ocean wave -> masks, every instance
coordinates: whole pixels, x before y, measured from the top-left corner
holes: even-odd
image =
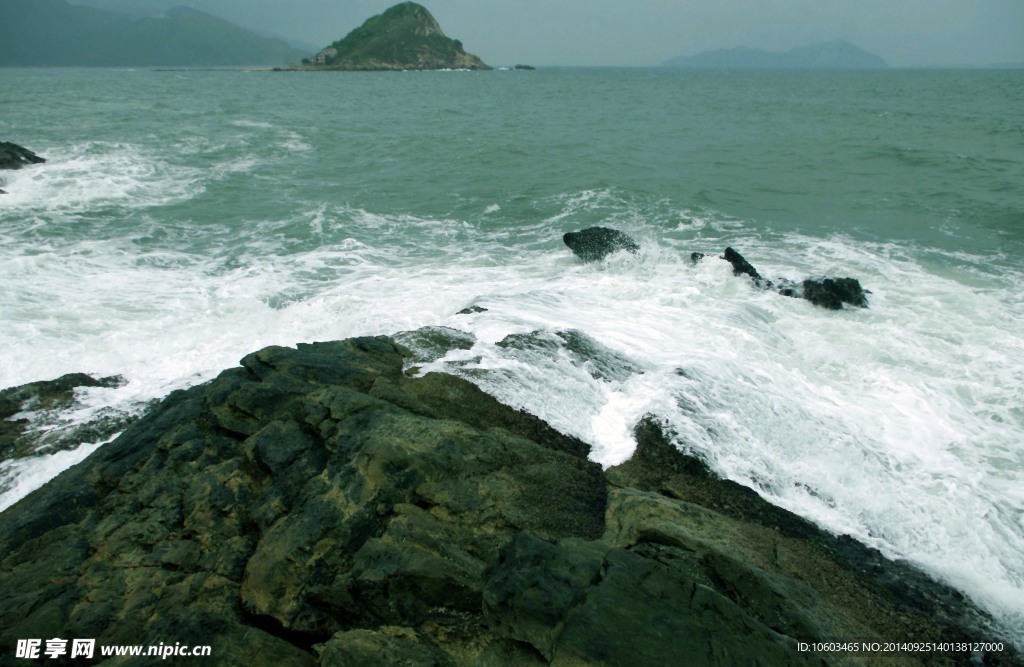
[[[63,147],[56,147],[45,150],[47,163],[36,168],[12,172],[7,176],[9,194],[4,196],[4,206],[8,211],[58,213],[71,215],[89,212],[103,207],[142,208],[168,204],[189,199],[203,190],[202,173],[199,169],[175,164],[142,147],[128,143],[87,142]]]

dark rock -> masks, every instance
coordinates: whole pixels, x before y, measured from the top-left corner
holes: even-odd
[[[343,661],[372,645],[385,643],[400,655],[445,655],[461,646],[468,656],[458,664],[472,664],[490,636],[482,623],[483,573],[505,543],[522,531],[549,541],[568,535],[592,541],[603,533],[606,486],[599,466],[586,460],[587,446],[558,433],[536,418],[507,408],[462,379],[435,374],[413,379],[402,374],[402,349],[382,337],[269,349],[245,357],[242,368],[225,371],[212,383],[172,395],[113,442],[0,515],[0,644],[35,636],[91,636],[103,643],[158,643],[170,637],[159,619],[176,618],[181,627],[200,624],[207,630],[187,640],[217,646],[219,664],[280,664],[230,640],[250,632],[270,653],[305,652],[317,643]],[[388,627],[414,628],[415,641],[388,634]],[[359,629],[374,629],[377,638],[346,634]],[[210,613],[218,623],[200,623]]]
[[[529,65],[522,64],[518,64],[514,66],[515,71],[516,70],[520,70],[533,71],[537,68]]]
[[[746,274],[754,279],[755,283],[761,284],[762,278],[755,268],[737,252],[732,247],[727,247],[724,252],[723,258],[731,263],[733,267],[733,273],[737,276]]]
[[[614,252],[624,250],[634,254],[639,250],[639,246],[631,237],[620,231],[602,227],[590,227],[577,232],[569,232],[563,235],[563,242],[579,257],[585,261],[597,261]]]
[[[727,247],[722,258],[732,263],[734,275],[749,275],[756,285],[765,289],[776,289],[780,295],[797,298],[803,298],[818,306],[835,310],[841,309],[844,303],[864,308],[868,306],[866,294],[870,292],[864,290],[857,279],[847,277],[841,278],[808,279],[798,283],[783,279],[776,284],[763,278],[752,265],[731,247]],[[699,253],[694,253],[690,258],[697,262]]]
[[[521,533],[505,546],[484,590],[484,611],[490,622],[511,638],[529,644],[548,661],[552,659],[562,624],[567,617],[586,600],[588,588],[599,578],[604,549],[582,544],[582,548],[564,549],[525,533]]]
[[[548,331],[536,331],[519,334],[510,334],[495,345],[510,351],[515,358],[526,359],[529,363],[532,356],[535,366],[538,357],[552,358],[564,354],[568,356],[574,366],[583,367],[593,378],[609,381],[615,380],[622,381],[633,375],[643,372],[642,368],[635,362],[603,345],[580,331],[572,329],[552,332]]]
[[[767,502],[751,489],[717,477],[702,460],[679,449],[676,435],[649,414],[636,426],[637,450],[632,459],[607,471],[610,482],[622,490],[611,492],[608,523],[619,526],[638,545],[630,549],[686,572],[696,581],[719,592],[775,631],[790,637],[851,637],[858,634],[849,623],[865,622],[872,630],[858,636],[966,637],[984,635],[989,621],[958,592],[929,578],[907,562],[886,560],[879,552],[845,536],[835,537],[802,518]],[[985,656],[996,664],[1019,664],[1020,656],[1013,651]],[[842,611],[843,619],[824,611],[830,608]],[[619,513],[620,502],[632,507],[630,511]],[[933,656],[934,664],[945,664],[943,656]],[[968,664],[967,655],[952,664]],[[628,524],[645,515],[637,525]]]
[[[46,160],[27,149],[16,144],[8,142],[0,142],[0,169],[8,169],[12,170],[19,169],[27,165],[34,164],[45,163]]]
[[[675,436],[651,417],[638,424],[634,459],[603,473],[581,441],[559,433],[534,416],[506,407],[465,380],[436,372],[415,379],[403,374],[407,349],[386,337],[261,349],[208,384],[173,393],[109,444],[0,515],[0,646],[13,646],[20,637],[94,637],[99,645],[181,643],[213,645],[216,664],[277,665],[753,665],[847,664],[831,655],[800,652],[795,642],[843,638],[957,642],[979,637],[963,619],[980,612],[906,565],[894,564],[852,541],[833,538],[739,485],[718,479],[698,456],[678,450]],[[915,654],[913,664],[966,664],[968,655]],[[1020,664],[1012,651],[982,656],[988,664]]]
[[[420,636],[413,628],[390,626],[384,626],[377,630],[357,629],[337,633],[327,642],[316,647],[319,655],[319,664],[328,667],[377,667],[383,665],[406,665],[420,667],[448,667],[455,664],[444,651],[434,646],[433,642]]]
[[[401,332],[393,336],[394,340],[406,348],[404,354],[408,362],[418,364],[435,361],[443,357],[452,350],[456,349],[467,350],[473,347],[476,341],[475,337],[470,333],[447,327],[437,326],[427,326],[416,330]]]
[[[478,305],[474,305],[468,307],[461,310],[456,313],[461,315],[472,314],[486,312],[489,310],[486,308]]]
[[[125,381],[119,376],[96,378],[83,373],[71,373],[54,380],[33,382],[0,390],[0,461],[31,456],[43,451],[50,452],[74,448],[85,442],[99,442],[123,429],[129,419],[127,415],[112,414],[102,415],[95,420],[69,429],[56,428],[62,423],[64,413],[76,406],[74,390],[80,387],[114,387],[123,385]],[[34,412],[37,416],[35,428],[27,418],[11,419],[20,412]],[[0,490],[5,484],[0,480]]]
[[[705,254],[700,252],[692,252],[690,257],[692,264],[696,264],[702,260],[705,256]]]
[[[818,280],[810,279],[804,280],[802,284],[803,289],[802,294],[803,298],[818,306],[835,310],[841,309],[844,303],[863,308],[867,308],[868,304],[865,292],[857,279],[848,277],[844,278],[826,278]]]

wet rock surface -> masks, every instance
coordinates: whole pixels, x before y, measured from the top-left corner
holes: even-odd
[[[427,363],[439,360],[453,350],[467,350],[472,348],[476,341],[475,337],[470,333],[448,327],[438,326],[428,326],[417,329],[398,333],[392,338],[405,348],[406,364],[418,364]]]
[[[47,161],[33,152],[19,145],[9,142],[0,142],[0,169],[16,170],[31,164],[45,163]]]
[[[512,358],[520,358],[534,364],[543,357],[552,358],[563,355],[575,366],[585,369],[593,378],[608,381],[622,381],[635,374],[644,372],[639,365],[625,356],[606,347],[581,331],[570,329],[555,331],[535,331],[518,334],[511,334],[496,343],[497,347],[505,349]]]
[[[816,305],[826,308],[836,310],[843,308],[843,304],[866,308],[868,304],[865,292],[857,279],[848,277],[844,278],[826,278],[818,280],[812,279],[804,280],[802,284],[803,289],[802,294],[803,298]]]
[[[631,461],[606,471],[586,459],[590,448],[529,414],[504,406],[465,380],[436,372],[415,378],[402,373],[410,351],[386,337],[261,349],[210,383],[173,394],[112,442],[0,515],[0,647],[27,637],[96,637],[100,645],[180,642],[214,647],[210,665],[784,665],[875,664],[869,660],[799,652],[796,642],[841,637],[955,641],[978,636],[971,623],[981,615],[954,592],[851,541],[829,536],[739,485],[717,479],[700,460],[680,453],[669,432],[653,417],[636,427],[637,451]],[[968,654],[931,653],[883,664],[972,664]],[[977,657],[987,664],[1021,664],[1007,652]],[[143,665],[146,659],[125,658],[108,664]]]
[[[622,250],[632,253],[636,253],[640,247],[632,238],[620,231],[604,227],[591,227],[575,232],[569,232],[563,235],[563,241],[572,251],[575,255],[586,261],[598,261],[610,254]]]
[[[0,142],[0,170],[15,170],[33,164],[45,163],[47,161],[33,152],[19,145],[9,142]],[[0,179],[0,186],[5,186],[6,184],[4,180]],[[7,192],[0,187],[0,194],[7,194]]]
[[[753,265],[732,247],[727,247],[721,258],[729,261],[736,276],[748,275],[755,285],[763,289],[773,289],[783,296],[805,299],[813,304],[827,309],[836,310],[843,309],[844,304],[862,308],[868,308],[867,295],[869,291],[863,289],[858,279],[849,277],[837,278],[807,279],[798,283],[784,279],[776,282],[763,278]],[[690,261],[697,263],[705,257],[704,253],[692,252]]]
[[[741,255],[731,247],[727,247],[724,252],[722,258],[729,262],[733,267],[733,274],[737,276],[744,275],[750,276],[757,284],[761,284],[762,278],[755,268]]]
[[[84,373],[70,373],[53,380],[33,382],[0,390],[0,461],[73,448],[84,442],[99,442],[116,433],[126,425],[127,416],[103,415],[92,421],[70,429],[56,429],[65,412],[76,406],[75,389],[87,387],[118,387],[126,382],[119,376],[96,378]],[[22,414],[33,413],[36,419],[32,421]]]

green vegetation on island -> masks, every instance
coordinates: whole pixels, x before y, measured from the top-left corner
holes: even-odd
[[[446,36],[438,23],[426,8],[414,2],[404,2],[368,19],[364,24],[310,58],[303,60],[303,64],[312,68],[338,70],[423,70],[456,69],[487,70],[492,69],[478,57],[465,51],[461,42]]]

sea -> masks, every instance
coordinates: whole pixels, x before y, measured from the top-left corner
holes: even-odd
[[[206,382],[259,347],[442,327],[472,334],[473,341],[419,367],[461,374],[496,397],[592,444],[592,459],[608,467],[630,458],[633,426],[647,413],[667,422],[680,448],[702,458],[718,473],[825,528],[911,562],[964,593],[994,617],[999,636],[1024,639],[1024,71],[714,71],[542,68],[535,71],[354,73],[121,69],[0,69],[0,140],[17,142],[47,158],[46,164],[0,174],[0,343],[0,388],[80,372],[125,378],[120,387],[83,389],[66,423],[139,411],[173,390]],[[727,246],[736,249],[769,280],[854,276],[868,291],[869,307],[831,311],[757,287],[718,258]],[[0,464],[6,507],[103,444],[93,442],[68,451]],[[562,234],[593,226],[611,227],[632,236],[642,248],[584,264],[562,243]],[[533,344],[507,345],[514,333]]]

